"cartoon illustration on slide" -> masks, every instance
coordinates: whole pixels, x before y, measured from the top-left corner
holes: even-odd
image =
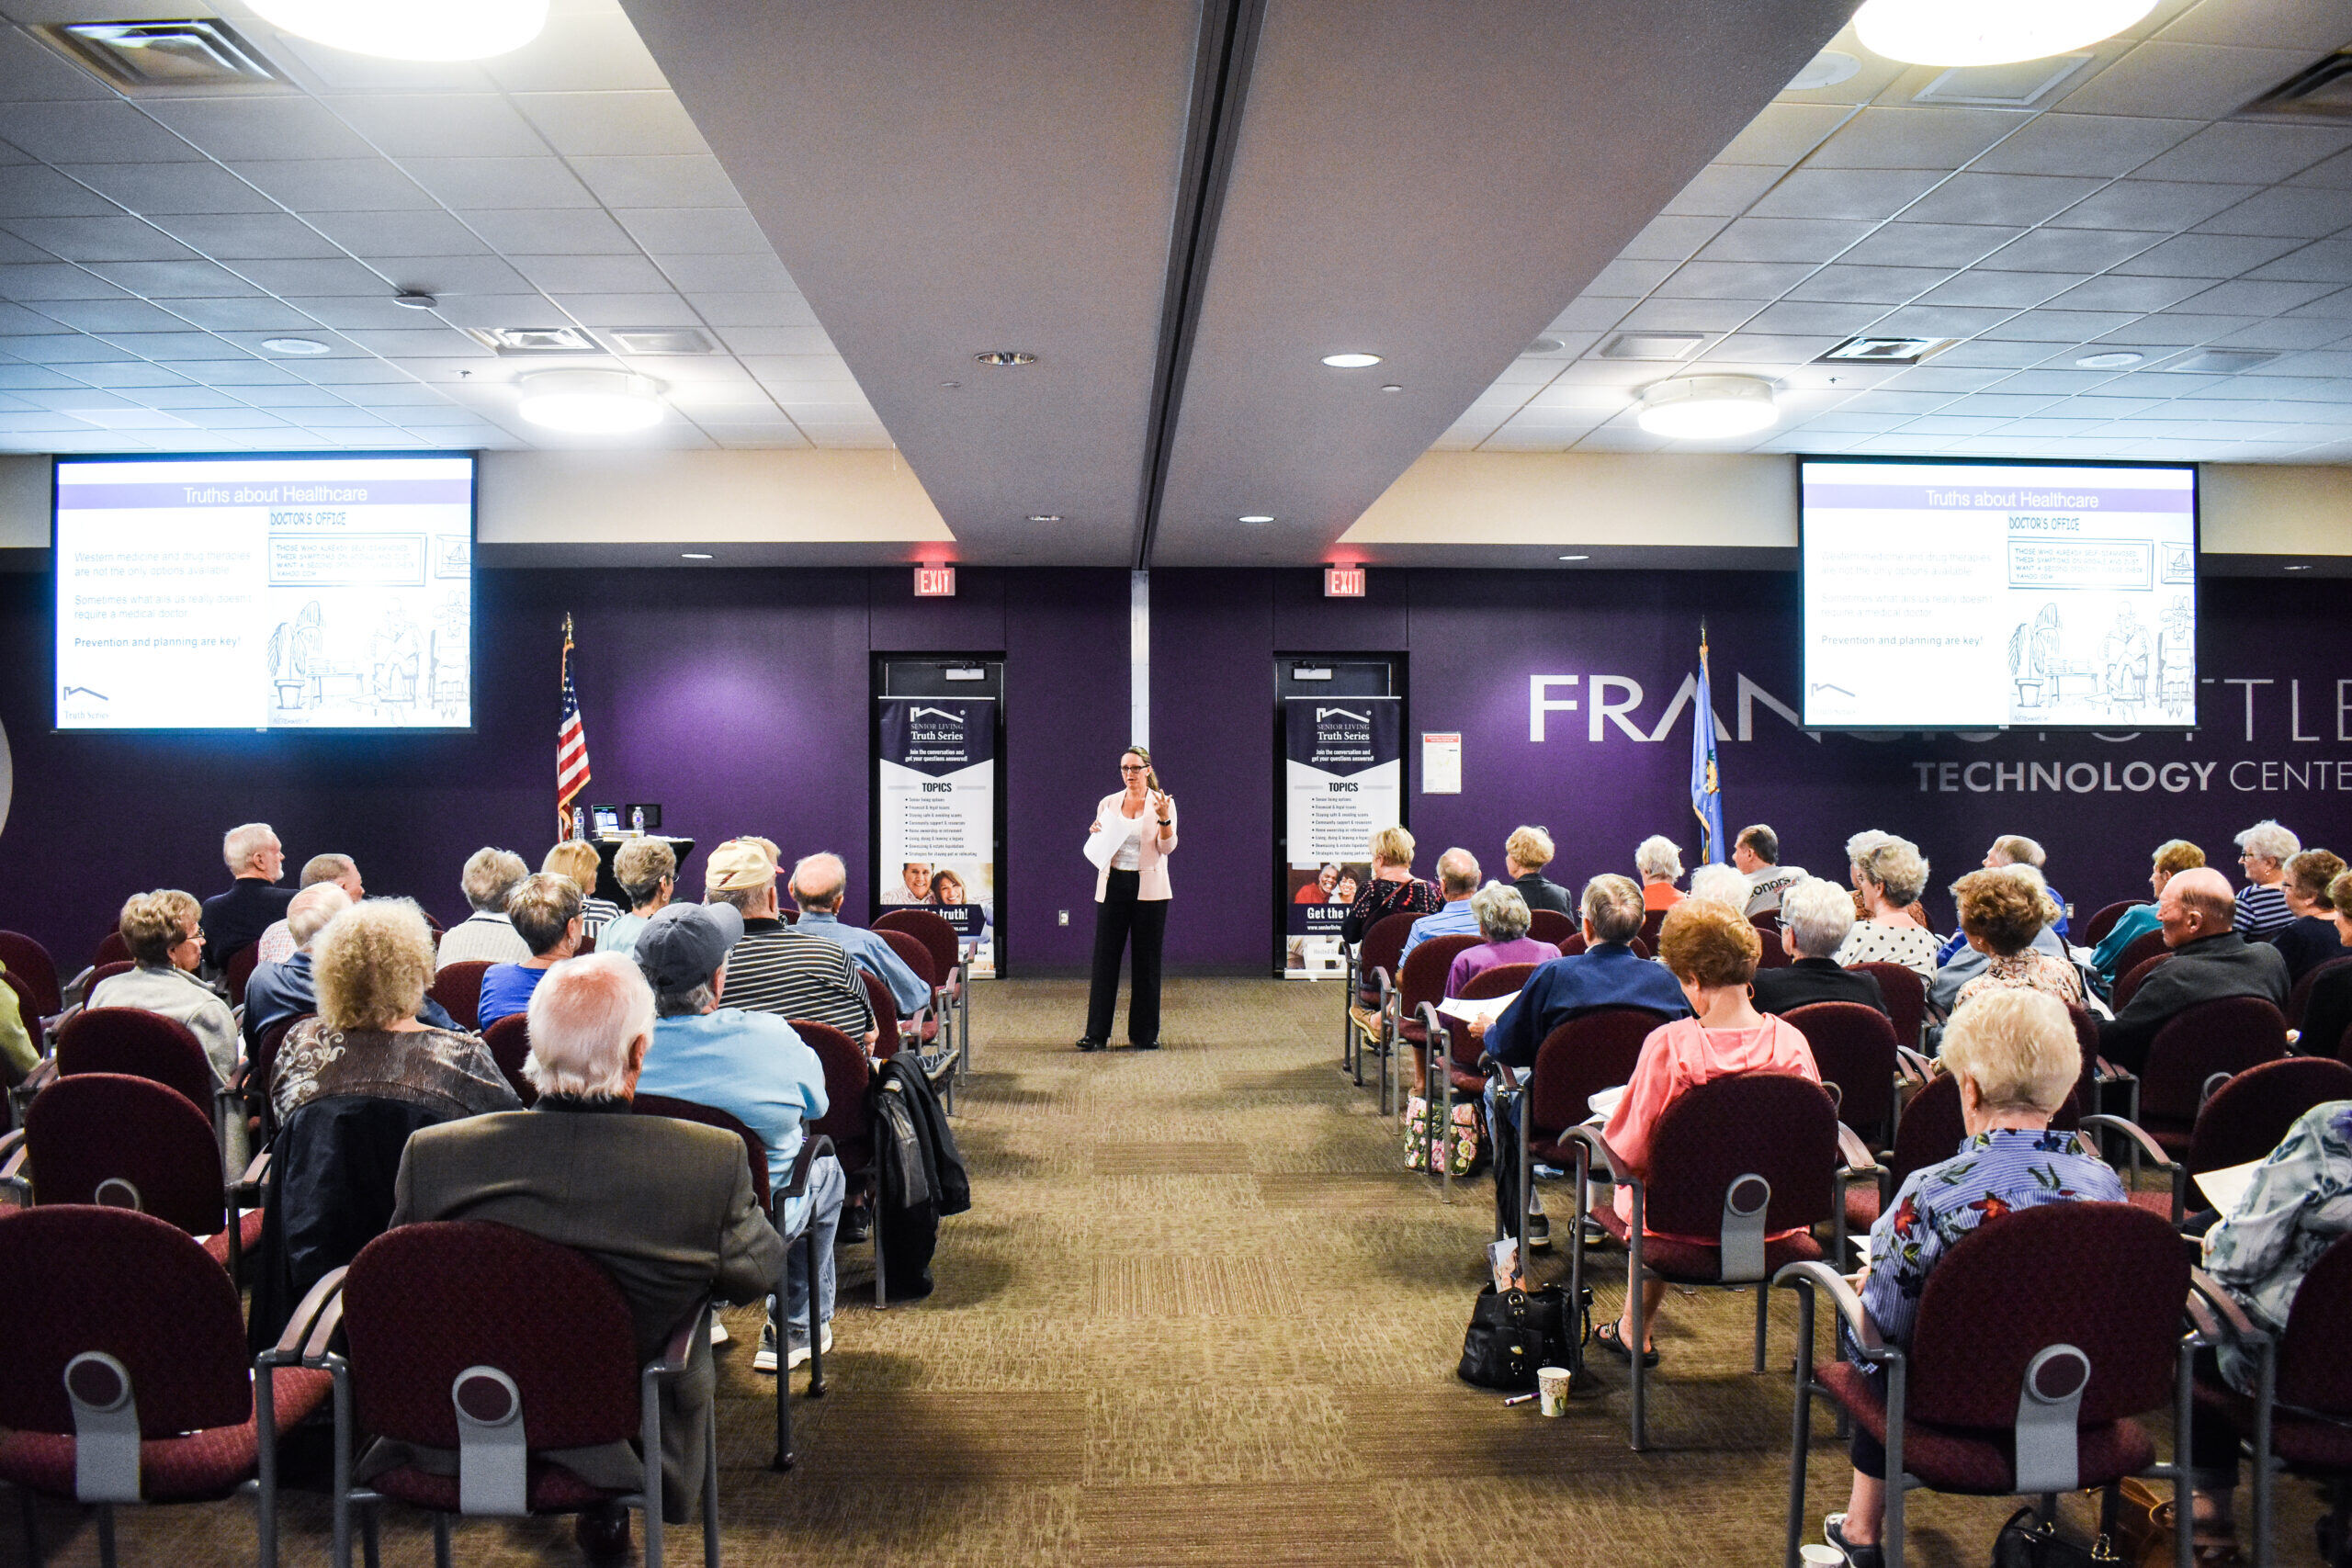
[[[2159,700],[2166,716],[2187,717],[2192,695],[2193,668],[2189,610],[2186,598],[2177,598],[2165,611],[2153,647],[2150,628],[2141,618],[2137,594],[2084,595],[2068,605],[2076,626],[2096,626],[2101,615],[2111,609],[2111,617],[2098,637],[2095,658],[2069,657],[2066,615],[2056,600],[2043,602],[2030,623],[2016,622],[2007,643],[2008,663],[2015,689],[2011,717],[2018,722],[2085,723],[2153,718]]]
[[[426,700],[444,719],[461,720],[466,714],[469,661],[469,627],[467,604],[460,598],[446,598],[435,607],[429,639]]]
[[[2118,717],[2127,717],[2145,701],[2150,652],[2146,633],[2140,625],[2130,603],[2120,605],[2114,624],[2102,641],[2103,689],[2109,710]]]
[[[322,678],[327,670],[322,654],[322,607],[317,600],[307,602],[293,623],[279,623],[270,635],[267,649],[275,707],[281,712],[297,712],[317,706],[322,699]]]
[[[2176,595],[2163,611],[2157,636],[2156,651],[2160,699],[2167,718],[2186,721],[2193,713],[2195,655],[2192,610],[2186,595]]]
[[[378,705],[409,705],[416,700],[421,658],[419,631],[399,598],[387,600],[384,618],[372,638],[372,694]]]

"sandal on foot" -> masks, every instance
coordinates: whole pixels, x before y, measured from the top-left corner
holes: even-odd
[[[1619,1336],[1619,1325],[1613,1322],[1600,1325],[1593,1330],[1592,1338],[1613,1357],[1630,1365],[1632,1358],[1628,1348]],[[1642,1362],[1645,1369],[1658,1366],[1658,1355],[1654,1348],[1642,1352]]]

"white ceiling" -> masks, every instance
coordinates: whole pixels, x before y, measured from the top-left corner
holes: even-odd
[[[520,422],[513,376],[555,364],[622,366],[663,382],[672,413],[652,432],[593,444],[680,448],[888,446],[889,434],[614,0],[560,0],[540,39],[481,66],[427,66],[368,60],[283,37],[233,4],[214,9],[169,0],[115,0],[96,8],[48,0],[5,0],[0,64],[0,451],[562,446],[588,445]],[[57,21],[181,17],[223,15],[296,85],[286,92],[123,95],[54,53],[26,28]],[[712,355],[517,360],[491,354],[460,327],[701,328]],[[305,336],[332,345],[327,356],[280,357],[260,346],[274,336]],[[435,294],[438,310],[413,311],[390,301],[403,288]]]
[[[1941,73],[1874,60],[1844,32],[1832,46],[1860,58],[1861,73],[1839,86],[1781,94],[1551,323],[1559,351],[1524,355],[1502,373],[1436,445],[1439,449],[1529,452],[1694,449],[2320,462],[2352,460],[2352,127],[2230,120],[2226,116],[2352,38],[2352,9],[2328,0],[2165,0],[2143,25],[2101,46],[2027,109],[1920,103]],[[1766,377],[1780,385],[1783,421],[1762,436],[1719,444],[1665,443],[1634,426],[1632,398],[1641,385],[1691,369]],[[1864,332],[1948,335],[1964,340],[1915,368],[1813,364],[1827,347]],[[1603,359],[1599,352],[1620,331],[1704,333],[1685,365]],[[2164,366],[2203,345],[2277,352],[2275,361],[2229,376],[2167,373]],[[2117,348],[2145,355],[2130,371],[2087,371],[2076,359]]]

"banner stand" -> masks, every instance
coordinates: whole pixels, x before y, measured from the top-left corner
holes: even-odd
[[[1392,696],[1284,698],[1286,829],[1289,860],[1283,891],[1286,913],[1283,977],[1304,980],[1345,976],[1340,930],[1349,907],[1370,880],[1369,840],[1373,832],[1403,820],[1402,699]]]
[[[994,858],[996,699],[967,697],[877,697],[880,742],[877,773],[876,903],[884,908],[925,907],[945,918],[972,950],[970,972],[976,979],[995,976],[995,864]]]

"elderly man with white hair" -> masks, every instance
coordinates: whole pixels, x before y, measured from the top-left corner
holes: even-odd
[[[1678,844],[1662,835],[1651,835],[1637,845],[1634,855],[1635,866],[1641,881],[1645,912],[1654,913],[1669,909],[1683,900],[1685,894],[1675,886],[1685,871]]]
[[[846,865],[838,854],[823,852],[801,858],[793,868],[788,887],[800,915],[793,929],[803,935],[823,938],[844,949],[856,966],[884,983],[902,1016],[932,1001],[931,989],[880,934],[842,921],[840,917],[846,888]]]
[[[1747,904],[1751,893],[1751,886],[1746,874],[1730,865],[1718,863],[1702,865],[1691,873],[1689,898],[1715,902],[1745,916]]]
[[[200,921],[205,935],[200,960],[206,972],[216,973],[243,946],[258,942],[271,924],[283,916],[293,892],[276,886],[284,872],[284,852],[277,836],[267,823],[248,823],[231,829],[223,838],[222,858],[234,881],[231,889],[202,901]]]
[[[533,992],[527,1010],[531,1052],[524,1070],[540,1095],[533,1110],[473,1117],[419,1131],[410,1138],[397,1176],[393,1225],[458,1219],[503,1224],[590,1255],[616,1282],[631,1313],[639,1360],[650,1361],[707,1294],[740,1305],[762,1299],[784,1270],[786,1244],[757,1204],[741,1139],[701,1123],[629,1113],[655,1024],[655,996],[629,957],[609,953],[557,963]],[[663,1386],[663,1517],[674,1523],[689,1518],[700,1494],[705,1425],[712,1418],[714,1376],[707,1342],[696,1340],[684,1376]],[[563,1465],[593,1484],[632,1490],[642,1483],[639,1461],[625,1442],[567,1453]],[[593,1561],[615,1559],[628,1551],[627,1511],[609,1506],[582,1515],[578,1536]]]
[[[468,859],[461,874],[461,886],[473,913],[443,934],[436,953],[436,969],[459,962],[520,963],[533,956],[528,942],[514,927],[506,910],[510,895],[531,874],[521,855],[493,847],[483,847]]]
[[[352,903],[365,897],[364,883],[355,861],[348,855],[330,852],[312,856],[304,865],[299,884],[303,890],[328,882],[339,886]],[[289,927],[291,907],[289,903],[288,919],[281,919],[270,926],[259,939],[258,964],[266,964],[282,963],[300,946],[300,940],[292,935]]]
[[[1479,935],[1480,926],[1471,901],[1480,886],[1481,873],[1477,861],[1468,850],[1457,847],[1445,850],[1437,862],[1439,890],[1444,901],[1436,912],[1417,918],[1409,929],[1398,960],[1400,966],[1419,943],[1433,937],[1451,935]]]
[[[1828,1001],[1853,1002],[1889,1011],[1878,978],[1866,970],[1846,970],[1834,958],[1856,921],[1848,890],[1822,878],[1805,877],[1781,887],[1779,894],[1780,942],[1792,962],[1785,965],[1758,969],[1750,983],[1755,1007],[1761,1012],[1784,1015],[1799,1007]]]
[[[2301,851],[2301,843],[2295,834],[2272,819],[2266,819],[2235,837],[2248,885],[2236,891],[2233,928],[2247,937],[2265,938],[2290,927],[2295,918],[2283,888],[2286,863]]]

